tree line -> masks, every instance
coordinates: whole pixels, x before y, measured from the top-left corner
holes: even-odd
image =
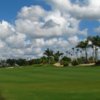
[[[95,64],[100,65],[100,62],[98,58],[99,52],[98,52],[100,48],[100,36],[90,36],[85,40],[81,41],[74,47],[69,50],[65,50],[67,51],[64,53],[63,53],[60,51],[59,50],[55,52],[55,51],[48,48],[44,51],[43,56],[40,58],[28,60],[26,59],[13,59],[1,60],[0,62],[0,66],[2,67],[17,66],[24,66],[36,64],[53,64],[58,63],[64,66],[68,66],[72,65],[73,66],[86,63],[97,63]],[[92,55],[88,54],[91,52]],[[88,50],[89,49],[91,50]]]

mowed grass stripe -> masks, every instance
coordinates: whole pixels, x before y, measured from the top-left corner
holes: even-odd
[[[100,100],[100,68],[98,67],[84,67],[60,68],[56,68],[52,66],[50,66],[46,65],[48,66],[43,67],[45,66],[37,67],[39,66],[30,66],[22,68],[6,69],[0,69],[0,87],[1,93],[5,98],[7,100]]]

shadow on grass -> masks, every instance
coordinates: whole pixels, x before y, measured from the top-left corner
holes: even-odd
[[[0,91],[0,100],[6,100],[6,99],[2,94]]]

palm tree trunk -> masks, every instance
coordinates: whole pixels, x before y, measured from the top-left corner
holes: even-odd
[[[93,46],[93,56],[92,54],[93,58],[93,62],[95,62],[95,48]]]
[[[98,52],[97,54],[98,50],[95,46],[95,63],[97,61],[98,57]]]
[[[88,60],[87,49],[85,47],[85,51],[86,61],[87,64]]]
[[[50,64],[50,57],[48,55],[47,60],[47,64]]]

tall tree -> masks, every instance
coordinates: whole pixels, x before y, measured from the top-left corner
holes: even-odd
[[[79,55],[78,56],[80,49],[78,48],[76,48],[76,56],[78,59]]]
[[[87,48],[88,42],[86,41],[81,41],[81,43],[80,41],[76,47],[80,48],[85,51],[86,63],[88,60],[87,55],[88,57],[87,52]]]
[[[92,36],[94,37],[89,36],[88,39],[89,40],[91,40],[94,45],[100,47],[100,36],[96,35],[98,36]]]
[[[75,54],[75,48],[73,46],[72,50],[73,54],[73,58]]]
[[[97,59],[98,51],[98,47],[100,47],[100,36],[92,36],[94,37],[90,36],[86,39],[89,40],[92,42],[93,53],[94,51],[93,55],[95,56],[93,56],[95,60],[96,62],[98,58]]]
[[[50,60],[53,56],[53,51],[48,48],[47,48],[44,53],[44,55],[46,55],[48,59],[48,64],[52,63],[50,61]]]

